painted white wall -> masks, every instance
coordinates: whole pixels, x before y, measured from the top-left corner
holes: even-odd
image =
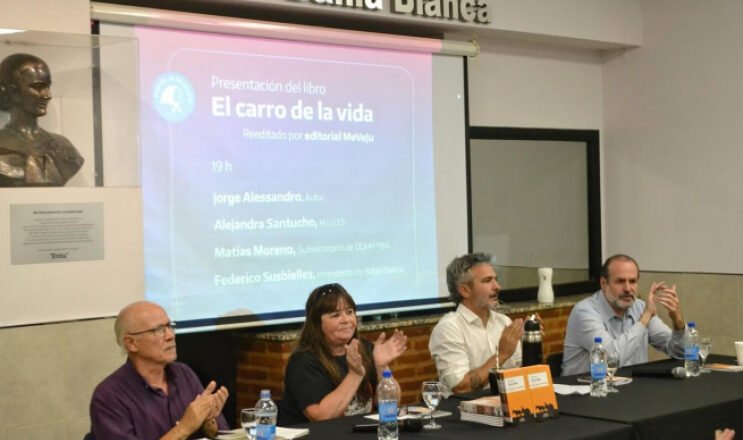
[[[646,270],[686,272],[743,273],[743,235],[740,231],[743,217],[743,152],[740,129],[743,118],[743,59],[740,55],[743,48],[743,3],[736,0],[701,2],[690,0],[655,0],[643,2],[644,42],[641,48],[608,54],[603,70],[604,100],[605,255],[621,252],[633,255]]]
[[[316,3],[284,0],[249,0],[250,8],[274,10],[287,15],[300,15],[317,14],[339,20],[362,18],[371,22],[390,24],[401,28],[420,27],[435,33],[455,33],[468,38],[474,34],[478,37],[506,37],[592,48],[604,49],[612,47],[636,46],[642,43],[641,24],[641,0],[486,0],[490,6],[491,22],[487,24],[476,24],[454,19],[433,19],[411,14],[392,13],[392,3],[409,4],[414,0],[380,0],[372,3],[382,5],[380,10],[368,10]]]
[[[468,59],[470,126],[499,126],[586,129],[602,129],[602,74],[601,55],[598,51],[547,45],[537,43],[508,40],[487,39],[481,41],[481,55]]]
[[[101,206],[101,225],[102,241],[96,244],[102,248],[104,258],[98,260],[74,261],[59,263],[25,264],[11,264],[10,251],[0,255],[0,278],[4,280],[4,290],[9,293],[0,296],[0,326],[4,327],[57,321],[114,316],[127,304],[144,298],[144,265],[142,247],[143,237],[141,188],[98,188],[0,188],[0,231],[12,231],[23,225],[13,224],[11,210],[13,206],[30,204],[47,206],[72,205],[80,203],[97,204]],[[6,249],[11,247],[9,240],[2,237],[0,241],[0,247]],[[92,217],[91,224],[99,220]]]
[[[5,28],[57,32],[62,32],[90,34],[90,2],[86,0],[66,0],[62,1],[48,0],[34,0],[18,1],[4,0],[1,7],[0,20],[0,28]]]
[[[493,27],[496,29],[549,36],[549,40],[554,41],[559,37],[585,41],[587,47],[589,41],[600,42],[600,41],[636,45],[642,44],[642,16],[640,0],[521,0],[491,0],[493,16]]]

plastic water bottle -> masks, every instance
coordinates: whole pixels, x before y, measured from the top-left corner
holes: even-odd
[[[696,329],[695,322],[689,322],[685,331],[683,339],[684,349],[684,360],[685,358],[684,366],[687,376],[700,376],[699,345],[699,335]]]
[[[590,370],[591,376],[590,395],[594,397],[605,397],[607,393],[606,375],[607,369],[607,350],[602,344],[602,337],[594,337],[594,343],[589,351],[590,361]]]
[[[271,399],[271,395],[270,390],[266,389],[261,391],[260,398],[256,405],[256,440],[275,440],[277,416],[278,414],[278,409],[275,403]]]
[[[379,410],[378,440],[397,440],[399,436],[397,417],[397,406],[399,395],[399,391],[398,387],[392,378],[392,374],[390,370],[383,370],[383,379],[379,383],[377,387],[377,398]]]

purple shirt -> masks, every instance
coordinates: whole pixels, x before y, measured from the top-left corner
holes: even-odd
[[[188,406],[198,394],[203,393],[203,388],[194,372],[185,364],[174,362],[166,365],[165,369],[168,385],[168,395],[162,389],[151,387],[137,371],[132,363],[128,361],[96,387],[90,405],[91,431],[98,440],[116,440],[120,439],[133,440],[155,440],[160,438],[176,425]],[[221,414],[217,419],[220,429],[230,429],[224,418]],[[199,430],[189,438],[202,438]]]

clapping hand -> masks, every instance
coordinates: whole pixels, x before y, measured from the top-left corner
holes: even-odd
[[[222,385],[218,390],[215,391],[216,387],[216,383],[212,380],[207,386],[202,394],[206,396],[210,396],[212,399],[211,411],[208,418],[215,418],[219,416],[226,401],[229,394],[227,389]]]
[[[179,425],[190,434],[196,431],[206,420],[215,418],[219,416],[225,403],[229,393],[224,386],[215,391],[216,387],[216,383],[212,380],[201,394],[197,395],[193,401],[189,404],[180,420]]]
[[[205,394],[207,390],[205,392],[196,396],[194,400],[189,404],[179,422],[178,426],[185,430],[189,435],[199,429],[203,423],[209,416],[213,407],[213,398],[211,394]]]
[[[684,328],[685,324],[682,316],[680,304],[675,284],[668,288],[664,282],[654,283],[650,290],[654,296],[654,302],[668,310],[669,316],[673,320],[676,331]]]
[[[406,351],[407,337],[402,331],[395,329],[390,337],[386,339],[386,334],[383,332],[379,335],[374,345],[373,356],[376,368],[380,368],[387,367],[390,363],[402,355]]]
[[[509,325],[504,328],[498,344],[499,352],[499,359],[501,363],[503,363],[512,356],[516,349],[518,342],[521,341],[524,329],[524,321],[522,318],[518,318]]]
[[[726,429],[723,431],[718,429],[715,433],[715,440],[731,440],[733,439],[735,435],[735,431],[731,429]]]
[[[349,373],[353,373],[361,377],[365,376],[365,369],[359,349],[360,344],[360,340],[353,338],[346,346],[346,359],[349,369]]]
[[[668,310],[670,314],[676,313],[680,311],[680,305],[677,294],[676,289],[676,285],[674,285],[669,288],[663,283],[660,283],[655,293],[655,300]]]
[[[658,291],[663,291],[666,287],[664,282],[652,282],[646,301],[645,310],[649,313],[651,317],[656,315],[657,311],[657,307]]]

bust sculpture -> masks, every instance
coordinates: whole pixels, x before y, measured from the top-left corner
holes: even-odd
[[[84,159],[68,139],[59,134],[51,133],[38,126],[38,118],[46,114],[48,104],[51,99],[51,74],[48,65],[41,59],[33,55],[18,53],[6,57],[0,64],[0,110],[9,112],[10,120],[0,131],[0,187],[39,186],[63,186],[82,166]]]

